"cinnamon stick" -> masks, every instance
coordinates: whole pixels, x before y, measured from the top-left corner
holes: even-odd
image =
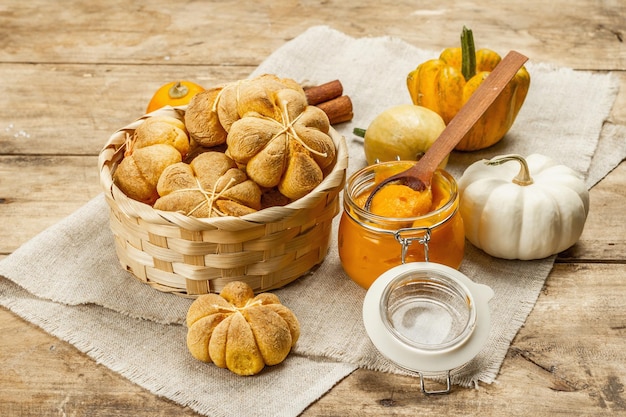
[[[308,104],[317,106],[327,114],[331,125],[348,121],[353,118],[353,109],[351,100],[347,95],[343,95],[343,86],[339,80],[335,80],[316,86],[306,87],[304,89]]]
[[[353,108],[351,99],[346,95],[338,97],[318,104],[316,105],[327,114],[331,125],[337,124],[351,120],[353,117]]]
[[[304,89],[307,99],[309,105],[316,105],[337,98],[343,94],[343,86],[339,80],[335,80],[316,86],[308,87]]]

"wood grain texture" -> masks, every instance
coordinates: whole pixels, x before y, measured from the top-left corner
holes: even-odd
[[[500,51],[516,49],[537,61],[589,71],[611,72],[619,81],[620,91],[608,122],[626,125],[626,3],[621,0],[571,0],[510,2],[505,0],[430,2],[400,1],[312,0],[169,2],[161,0],[144,3],[113,0],[104,2],[71,0],[64,2],[6,0],[0,8],[0,260],[29,239],[66,216],[100,193],[96,156],[110,134],[142,114],[154,90],[173,79],[190,79],[208,86],[245,77],[268,55],[311,25],[326,24],[353,36],[397,36],[420,48],[438,51],[457,42],[463,24],[473,29],[478,47],[488,47]],[[533,311],[513,342],[496,382],[476,389],[456,388],[450,395],[426,397],[419,392],[419,380],[358,369],[305,411],[305,416],[410,416],[417,415],[532,416],[625,414],[626,334],[626,210],[626,161],[618,167],[591,190],[591,209],[581,240],[559,256]],[[149,393],[56,338],[4,309],[0,309],[0,416],[50,416],[68,415],[196,416],[194,412]]]
[[[295,37],[311,25],[327,24],[352,36],[399,36],[419,47],[438,50],[457,42],[463,24],[474,30],[478,46],[501,50],[516,49],[543,62],[555,62],[578,69],[622,70],[626,55],[623,46],[626,35],[626,4],[620,0],[594,1],[509,2],[505,0],[481,2],[454,0],[443,3],[387,0],[366,2],[355,0],[297,1],[290,0],[278,1],[230,0],[186,3],[158,1],[140,5],[133,2],[118,1],[96,2],[66,1],[61,8],[56,3],[43,0],[24,2],[9,0],[2,10],[4,23],[0,61],[17,63],[24,62],[137,64],[178,65],[183,64],[228,66],[255,65],[286,41]]]
[[[0,217],[2,221],[0,227],[0,254],[8,254],[38,233],[72,213],[101,192],[96,156],[8,156],[0,155]]]
[[[195,66],[166,66],[67,64],[6,64],[0,66],[0,78],[4,86],[10,86],[10,94],[0,94],[0,154],[7,155],[17,154],[52,155],[97,155],[109,136],[116,130],[130,123],[145,113],[147,105],[152,95],[160,86],[173,79],[189,79],[208,86],[243,78],[252,71],[254,67],[212,67],[208,69]]]
[[[28,417],[45,416],[173,416],[196,416],[197,414],[176,404],[155,396],[103,366],[97,364],[86,355],[81,353],[68,343],[61,341],[4,309],[0,309],[0,332],[4,335],[0,340],[0,361],[2,368],[0,403],[0,415]]]

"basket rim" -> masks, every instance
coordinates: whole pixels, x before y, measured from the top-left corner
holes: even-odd
[[[111,135],[99,153],[98,162],[100,182],[106,197],[108,204],[116,204],[117,208],[127,216],[133,218],[138,218],[151,223],[166,225],[174,225],[190,230],[204,230],[208,228],[219,228],[231,230],[238,230],[283,220],[297,214],[301,210],[316,205],[321,198],[325,198],[329,193],[342,191],[345,181],[348,164],[348,151],[345,138],[330,125],[329,134],[335,144],[337,152],[334,166],[319,185],[305,196],[287,205],[271,207],[239,217],[232,216],[203,218],[188,216],[181,213],[158,210],[147,204],[127,197],[113,182],[112,176],[114,169],[122,158],[122,154],[125,148],[126,136],[131,133],[142,123],[150,117],[159,116],[167,116],[182,119],[187,106],[181,106],[175,107],[167,106],[146,115],[119,129]]]

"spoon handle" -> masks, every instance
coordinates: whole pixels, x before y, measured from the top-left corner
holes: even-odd
[[[487,110],[518,71],[529,58],[515,51],[510,51],[485,79],[449,123],[440,135],[422,157],[410,168],[405,171],[394,175],[382,181],[372,190],[365,203],[364,209],[369,211],[374,195],[383,187],[389,183],[401,180],[412,189],[419,191],[430,188],[433,174],[445,157],[451,153],[454,148]]]
[[[528,59],[527,57],[515,51],[510,51],[504,58],[485,79],[449,123],[439,137],[426,152],[415,166],[415,171],[422,173],[433,173],[442,161],[456,146],[465,135],[476,123],[500,94],[509,82]],[[430,184],[430,178],[426,178],[427,182],[422,179],[426,184]]]

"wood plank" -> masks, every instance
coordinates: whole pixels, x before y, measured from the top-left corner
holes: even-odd
[[[157,397],[105,367],[97,364],[88,356],[78,351],[73,345],[59,340],[30,323],[23,320],[4,308],[0,308],[0,332],[4,335],[0,340],[0,361],[2,368],[0,379],[0,415],[5,416],[37,417],[46,416],[102,416],[121,415],[141,417],[146,416],[199,416],[192,411],[168,400]]]
[[[10,94],[0,94],[0,155],[20,154],[45,154],[96,155],[112,133],[142,116],[153,93],[164,83],[178,79],[189,79],[208,87],[244,78],[253,71],[253,67],[148,66],[96,65],[5,64],[0,66],[0,79],[17,91]],[[626,125],[626,73],[616,73],[622,94],[618,95],[610,119],[613,123]]]
[[[0,219],[0,254],[8,254],[35,235],[76,210],[101,192],[97,162],[97,157],[45,156],[35,157],[19,156],[8,157],[0,156]]]
[[[112,133],[144,115],[146,108],[155,91],[166,82],[179,79],[190,79],[207,86],[244,78],[252,71],[253,67],[234,67],[162,66],[158,67],[146,66],[98,65],[13,64],[0,66],[0,77],[4,84],[16,89],[10,94],[0,94],[0,155],[15,154],[55,155],[59,154],[80,155],[97,155]]]
[[[586,221],[584,229],[579,241],[574,246],[558,255],[557,262],[609,262],[622,263],[626,262],[626,213],[623,208],[626,200],[626,161],[622,163],[590,191],[590,212]]]
[[[42,0],[25,2],[11,0],[3,8],[5,18],[1,29],[0,62],[26,62],[197,65],[255,66],[274,50],[312,25],[327,24],[352,36],[398,36],[417,46],[438,51],[457,42],[463,23],[474,30],[478,47],[488,47],[502,52],[511,49],[517,49],[539,61],[553,62],[579,69],[621,69],[626,58],[626,50],[623,46],[626,10],[626,4],[620,0],[610,0],[600,3],[581,0],[559,0],[548,2],[528,2],[515,6],[505,0],[493,0],[476,7],[474,2],[456,1],[418,5],[411,0],[367,2],[356,0],[317,2],[265,2],[230,0],[203,2],[200,8],[196,2],[185,3],[157,1],[139,6],[131,2],[116,2],[114,6],[76,0],[66,1],[61,8],[55,3]],[[45,15],[45,20],[32,17]]]

